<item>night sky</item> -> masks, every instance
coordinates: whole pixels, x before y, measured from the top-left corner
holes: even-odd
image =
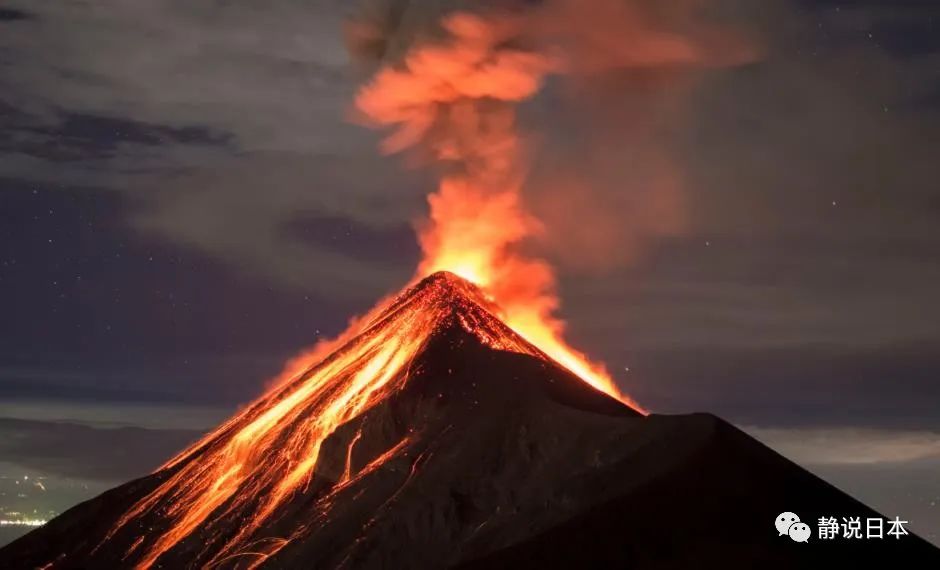
[[[0,14],[0,467],[92,481],[120,481],[152,468],[189,439],[259,393],[288,357],[343,328],[347,320],[408,280],[419,256],[411,222],[424,215],[433,177],[376,152],[379,135],[350,120],[350,100],[366,72],[350,62],[342,38],[343,2],[329,0],[93,2],[9,0]],[[559,259],[564,314],[573,344],[606,363],[626,391],[655,412],[709,411],[721,415],[891,516],[902,515],[935,542],[940,531],[940,241],[940,3],[914,0],[728,2],[717,4],[762,47],[758,61],[711,74],[696,86],[672,141],[689,219],[681,234],[646,240],[628,262],[586,267]],[[527,108],[547,149],[563,148],[572,127],[587,129],[576,108],[556,103],[550,91]],[[619,196],[629,186],[620,179],[597,179],[600,198]],[[60,430],[65,419],[87,430]],[[115,460],[121,445],[136,448]]]

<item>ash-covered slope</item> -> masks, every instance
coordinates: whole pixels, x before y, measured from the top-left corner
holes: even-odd
[[[361,334],[321,364],[264,397],[155,474],[124,485],[76,507],[0,551],[0,568],[123,568],[148,565],[158,568],[304,568],[583,567],[688,568],[815,567],[832,559],[840,564],[940,560],[937,550],[915,537],[869,541],[798,544],[777,535],[772,522],[780,511],[795,511],[814,527],[818,516],[875,516],[872,511],[718,419],[707,415],[645,417],[572,376],[499,322],[472,286],[452,276],[438,273],[392,302]]]

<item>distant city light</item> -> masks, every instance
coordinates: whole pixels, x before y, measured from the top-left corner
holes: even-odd
[[[14,520],[0,519],[0,526],[17,526],[38,527],[46,524],[47,520],[38,519]]]

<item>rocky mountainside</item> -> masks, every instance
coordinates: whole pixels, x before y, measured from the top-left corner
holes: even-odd
[[[940,551],[917,537],[821,541],[814,535],[820,516],[873,517],[880,515],[716,417],[705,414],[677,416],[643,415],[587,385],[508,329],[473,286],[449,274],[435,274],[400,296],[334,355],[272,391],[153,474],[117,488],[72,509],[0,551],[0,568],[435,568],[458,567],[477,568],[815,568],[827,563],[860,568],[917,562],[919,567],[940,567]],[[807,544],[777,534],[773,521],[782,510],[796,512],[815,531]]]

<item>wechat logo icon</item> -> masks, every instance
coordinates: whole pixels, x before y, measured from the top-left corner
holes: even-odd
[[[808,524],[802,523],[797,515],[791,512],[783,512],[775,518],[775,525],[779,536],[788,535],[794,542],[808,542],[812,532]]]

